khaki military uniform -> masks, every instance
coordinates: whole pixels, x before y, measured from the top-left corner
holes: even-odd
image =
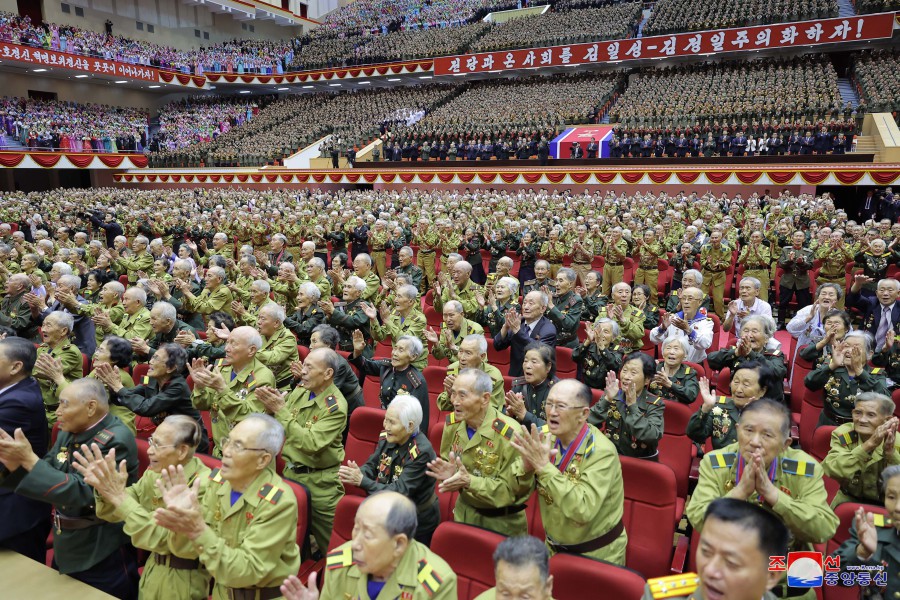
[[[447,563],[423,544],[410,539],[409,546],[377,597],[381,600],[457,600],[457,578]],[[325,579],[321,597],[336,600],[348,598],[360,600],[371,600],[368,591],[368,576],[361,572],[353,561],[352,542],[347,542],[328,554],[326,561]]]
[[[379,231],[373,229],[370,233],[369,241],[371,245],[373,262],[375,270],[379,278],[384,277],[386,270],[386,255],[385,248],[388,242],[389,235],[386,229]]]
[[[345,491],[338,477],[338,468],[344,459],[344,451],[342,435],[347,422],[348,410],[346,400],[333,382],[321,394],[313,395],[307,388],[295,387],[287,397],[284,407],[274,415],[285,428],[286,438],[282,453],[286,463],[284,474],[287,478],[305,485],[309,491],[312,511],[311,531],[321,552],[327,549],[332,531],[335,508]]]
[[[269,338],[263,336],[263,345],[254,357],[269,368],[275,377],[278,387],[284,391],[290,384],[293,377],[290,370],[291,363],[299,360],[299,356],[296,339],[286,327],[282,326]]]
[[[154,258],[149,252],[145,251],[139,255],[130,257],[122,256],[110,262],[111,266],[120,273],[127,273],[129,284],[134,285],[138,280],[138,271],[143,271],[150,273],[154,262]]]
[[[247,325],[256,329],[260,310],[265,306],[271,304],[275,305],[276,303],[268,297],[260,304],[251,303],[246,306],[244,313],[235,316],[235,322],[240,325]]]
[[[215,443],[213,455],[220,458],[222,454],[221,441],[230,434],[230,430],[252,412],[265,412],[265,406],[256,399],[254,390],[260,386],[276,386],[274,375],[259,359],[254,358],[252,362],[238,373],[234,373],[233,369],[230,365],[222,367],[221,374],[225,382],[225,390],[221,392],[205,387],[196,387],[192,394],[192,402],[197,409],[210,411],[213,439]]]
[[[724,319],[724,289],[727,271],[732,262],[732,250],[723,243],[718,248],[714,248],[711,244],[703,245],[700,256],[700,263],[702,268],[703,282],[703,291],[712,297],[714,309],[720,319]]]
[[[477,294],[483,292],[483,287],[470,280],[461,288],[456,289],[456,299],[462,304],[465,317],[468,319],[475,319],[481,310],[476,298]],[[453,299],[450,294],[450,287],[449,285],[442,288],[442,295],[434,297],[434,309],[440,314],[443,310],[443,305]]]
[[[685,573],[650,579],[647,583],[641,600],[705,600],[700,587],[699,576],[693,573]],[[761,600],[777,600],[776,596],[770,592],[766,592]]]
[[[846,266],[848,262],[853,262],[854,258],[853,254],[847,246],[843,244],[836,248],[832,247],[829,243],[818,247],[815,252],[815,258],[820,261],[822,265],[819,271],[816,281],[819,286],[825,283],[833,283],[837,285],[843,290],[846,288]],[[843,310],[845,305],[846,294],[844,294],[838,299],[837,308]]]
[[[618,323],[620,330],[620,337],[614,341],[622,348],[623,353],[642,348],[645,331],[644,322],[646,317],[644,312],[631,305],[624,308],[621,319],[617,320],[609,315],[608,311],[612,305],[608,304],[599,310],[597,320],[604,318],[610,318]]]
[[[658,268],[659,260],[665,260],[667,255],[664,246],[659,242],[647,244],[643,243],[639,248],[640,256],[639,265],[635,272],[634,285],[644,284],[650,288],[650,295],[647,301],[654,306],[658,305],[658,284],[659,270]]]
[[[60,362],[65,379],[70,382],[83,377],[83,357],[81,352],[74,343],[67,341],[53,350],[45,343],[40,344],[37,349],[37,356],[48,354]],[[55,412],[59,404],[59,396],[60,390],[55,382],[49,379],[37,378],[44,401],[48,426],[52,428],[57,421]]]
[[[612,245],[604,244],[603,249],[603,255],[605,258],[605,262],[602,275],[602,295],[609,297],[613,285],[622,281],[624,277],[624,259],[628,253],[628,247],[627,242],[623,239],[619,239],[619,241]]]
[[[220,470],[216,469],[209,474],[201,505],[204,519],[208,526],[198,538],[192,541],[184,536],[169,532],[169,546],[174,554],[188,558],[198,558],[215,581],[212,596],[214,600],[230,600],[237,595],[234,590],[251,589],[249,597],[257,598],[264,592],[267,598],[281,598],[277,591],[287,576],[297,574],[300,563],[299,549],[296,541],[298,517],[296,496],[274,470],[274,462],[259,475],[232,505],[231,484],[224,479]]]
[[[441,457],[447,461],[451,452],[461,459],[471,478],[470,487],[460,491],[454,510],[455,521],[485,528],[506,535],[524,535],[527,531],[524,503],[533,487],[533,475],[517,476],[511,467],[520,456],[509,442],[520,425],[491,406],[487,410],[484,419],[469,439],[466,421],[457,421],[453,412],[447,417],[441,444]]]
[[[900,453],[895,446],[892,453],[885,455],[882,443],[870,454],[864,450],[863,444],[854,428],[853,423],[845,423],[832,431],[830,449],[822,464],[824,474],[839,482],[840,487],[831,504],[834,508],[844,502],[880,504],[882,500],[879,478],[883,470],[890,465],[900,464]]]
[[[108,335],[115,335],[123,338],[127,340],[134,338],[149,340],[153,334],[152,328],[150,324],[150,312],[147,308],[143,307],[133,314],[129,315],[122,310],[122,317],[117,324],[112,318],[117,306],[110,310],[110,319],[113,323],[111,328],[97,327],[97,339],[100,341]]]
[[[573,259],[571,268],[575,271],[578,279],[578,285],[584,285],[584,281],[587,274],[592,270],[591,266],[594,258],[594,241],[586,237],[582,242],[577,239],[572,241],[572,255]]]
[[[124,531],[135,547],[151,552],[144,567],[139,584],[139,594],[142,599],[163,600],[169,598],[178,598],[188,600],[207,600],[209,593],[210,575],[197,559],[185,559],[172,554],[168,546],[169,531],[154,524],[153,511],[166,505],[156,484],[160,475],[148,469],[135,484],[127,488],[125,501],[116,509],[94,490],[97,516],[109,522],[124,522]],[[207,490],[210,471],[199,458],[193,457],[184,466],[184,475],[190,485],[197,478],[201,482],[200,499]]]
[[[489,375],[493,383],[493,388],[491,394],[491,405],[498,410],[502,410],[505,404],[505,392],[503,375],[497,368],[483,360],[480,369]],[[443,411],[452,411],[453,409],[449,394],[443,389],[436,399],[436,403],[438,408]],[[457,375],[461,369],[458,362],[452,362],[447,369],[447,375]]]
[[[539,254],[542,259],[546,260],[550,265],[550,276],[555,279],[558,272],[562,266],[563,260],[570,253],[566,243],[562,240],[555,242],[547,241],[543,243]]]
[[[215,290],[211,291],[207,288],[202,291],[199,296],[190,297],[186,296],[184,299],[184,305],[189,309],[193,311],[204,315],[208,315],[214,312],[221,311],[233,316],[231,305],[233,298],[231,290],[224,285],[219,285]]]
[[[425,278],[420,289],[424,293],[436,280],[435,255],[435,250],[439,244],[439,236],[429,229],[428,231],[414,235],[413,243],[419,244],[418,258],[418,262],[424,272]]]
[[[768,301],[768,293],[770,285],[771,259],[770,249],[760,243],[758,246],[748,245],[743,248],[738,259],[738,264],[744,266],[744,270],[743,277],[753,277],[759,280],[761,284],[759,292],[759,298],[764,301]]]
[[[423,335],[427,324],[427,319],[420,311],[413,309],[405,319],[396,313],[391,313],[387,321],[382,325],[375,320],[369,322],[372,337],[377,343],[388,337],[394,342],[403,336],[412,336],[421,340],[424,348],[427,348],[427,338]],[[424,351],[412,364],[421,371],[428,365],[428,353]]]
[[[465,318],[460,328],[459,333],[454,336],[453,346],[454,350],[444,344],[444,331],[446,326],[442,325],[438,343],[433,346],[432,351],[432,355],[437,359],[447,359],[450,361],[457,361],[457,356],[458,348],[466,336],[476,334],[483,335],[484,333],[482,326],[475,322]]]
[[[619,454],[636,458],[658,460],[658,444],[663,434],[664,401],[645,390],[641,390],[634,405],[626,406],[624,392],[620,391],[615,403],[611,403],[605,395],[591,408],[588,419],[590,424],[599,427],[606,425],[604,433],[614,444]]]

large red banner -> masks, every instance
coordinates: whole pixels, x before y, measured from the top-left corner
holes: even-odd
[[[83,56],[31,47],[0,41],[0,59],[5,59],[30,63],[43,66],[64,68],[92,73],[106,74],[129,78],[157,82],[158,78],[158,70],[153,67],[136,65],[98,58]]]
[[[508,51],[501,51],[437,58],[434,61],[434,74],[441,76],[470,73],[489,72],[571,65],[609,63],[670,57],[810,46],[816,45],[853,42],[891,37],[893,30],[894,12],[853,17],[824,19],[770,25],[646,37],[640,38]]]

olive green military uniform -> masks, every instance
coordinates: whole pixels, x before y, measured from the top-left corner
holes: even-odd
[[[862,561],[857,555],[859,540],[855,522],[850,525],[849,536],[834,554],[840,557],[841,571],[849,571],[848,567],[867,567],[874,568],[869,572],[872,581],[868,587],[860,587],[860,598],[875,600],[897,598],[900,591],[900,537],[893,521],[881,514],[875,513],[873,517],[877,533],[877,545],[874,553],[868,560]],[[876,575],[881,580],[876,582]]]
[[[645,330],[644,326],[645,316],[644,312],[631,305],[626,306],[623,310],[622,316],[618,319],[613,318],[608,312],[612,305],[608,304],[599,310],[597,320],[604,318],[610,318],[619,325],[620,335],[614,342],[622,348],[623,354],[633,350],[637,350],[642,347]]]
[[[276,383],[273,372],[255,357],[252,362],[237,374],[230,365],[222,366],[221,374],[225,382],[225,391],[219,392],[207,387],[196,387],[192,394],[192,401],[195,407],[202,411],[207,409],[210,413],[213,439],[216,444],[212,454],[217,457],[222,457],[222,440],[229,435],[231,429],[251,413],[265,412],[264,406],[256,399],[254,390],[261,385],[275,387]]]
[[[25,292],[17,296],[8,296],[0,300],[0,326],[10,327],[15,330],[18,337],[22,337],[26,339],[35,339],[38,327],[36,322],[32,318],[30,308],[24,300]]]
[[[37,356],[48,354],[61,363],[63,375],[66,380],[70,382],[83,377],[83,357],[81,352],[73,342],[67,341],[53,350],[45,343],[40,344],[37,349]],[[59,404],[59,389],[55,382],[49,379],[37,378],[45,405],[48,426],[52,428],[57,421],[55,412]]]
[[[865,392],[874,392],[885,395],[890,395],[887,387],[883,369],[878,367],[873,368],[866,365],[859,376],[851,377],[846,367],[838,367],[832,371],[828,362],[817,367],[806,375],[804,382],[807,388],[814,391],[819,390],[824,390],[824,406],[817,425],[840,425],[845,423],[852,422],[852,414],[857,394]]]
[[[583,301],[578,293],[570,291],[565,294],[559,296],[554,299],[554,305],[546,311],[546,317],[555,325],[557,332],[557,346],[562,346],[574,349],[580,344],[577,335],[583,309]]]
[[[307,279],[305,271],[301,271],[304,277],[299,277],[300,273],[298,271],[298,281],[291,281],[287,282],[278,280],[268,280],[274,301],[285,308],[286,312],[290,313],[296,309],[295,302],[300,283]],[[330,300],[330,298],[322,298],[325,300]]]
[[[461,233],[454,231],[450,231],[443,235],[439,235],[439,247],[441,251],[440,262],[441,270],[445,270],[447,258],[450,254],[457,252],[463,241]]]
[[[74,434],[66,431],[60,431],[56,441],[48,453],[28,472],[21,468],[4,476],[0,484],[23,496],[51,504],[56,512],[53,540],[54,558],[60,573],[67,574],[88,570],[129,542],[121,524],[107,523],[96,516],[93,490],[84,483],[83,477],[72,467],[74,451],[80,449],[83,444],[97,444],[104,455],[115,449],[116,461],[125,461],[128,474],[127,484],[132,484],[138,479],[138,453],[133,434],[114,415],[108,414],[99,422],[81,433]]]
[[[207,600],[209,592],[210,576],[197,559],[186,559],[173,555],[168,546],[169,531],[155,524],[153,514],[156,509],[165,506],[161,493],[156,484],[160,474],[148,469],[134,485],[127,488],[125,501],[117,508],[106,502],[100,494],[94,491],[97,516],[109,522],[124,522],[124,531],[131,539],[134,546],[151,552],[144,567],[139,584],[139,598],[150,600],[163,600],[169,598],[176,598],[188,600]],[[190,485],[196,479],[200,480],[200,499],[207,490],[210,470],[197,458],[193,456],[184,466],[184,474]]]
[[[753,277],[759,280],[761,284],[759,292],[759,298],[764,301],[768,301],[768,293],[770,285],[770,278],[772,258],[769,248],[761,243],[757,247],[751,244],[744,247],[741,251],[738,260],[738,264],[744,266],[743,277]]]
[[[703,291],[712,297],[715,312],[720,319],[724,319],[724,290],[727,270],[732,263],[732,250],[723,243],[717,249],[710,244],[705,244],[701,250],[699,261],[702,267],[703,283]]]
[[[250,303],[246,305],[243,313],[239,314],[235,314],[235,324],[249,326],[255,328],[257,327],[259,313],[262,308],[267,305],[278,305],[271,298],[266,297],[261,304]]]
[[[545,424],[546,419],[545,406],[546,400],[552,387],[559,380],[554,377],[549,377],[537,385],[531,385],[527,383],[525,377],[518,377],[512,380],[511,392],[522,396],[525,407],[525,414],[521,419],[508,415],[523,424],[530,430],[532,423],[541,427]],[[505,409],[503,413],[507,414]]]
[[[188,558],[198,558],[215,581],[212,598],[216,600],[230,600],[237,595],[234,590],[249,589],[248,596],[240,597],[259,598],[263,592],[266,598],[281,598],[277,590],[287,576],[297,574],[300,564],[299,549],[296,542],[298,517],[297,500],[293,492],[275,471],[274,462],[264,469],[232,505],[231,484],[224,479],[220,470],[216,469],[209,474],[201,504],[204,519],[208,526],[194,541],[170,531],[168,544],[174,554]]]
[[[451,298],[451,291],[450,287],[456,285],[452,284],[442,287],[442,295],[434,297],[434,310],[440,313],[443,311],[443,306],[452,299],[456,299],[462,304],[464,314],[467,319],[475,319],[480,312],[481,308],[477,301],[476,296],[479,293],[483,293],[483,287],[470,280],[464,284],[464,286],[455,290],[455,298]]]
[[[584,281],[587,274],[592,270],[591,266],[594,258],[594,241],[586,237],[582,242],[576,238],[572,242],[572,249],[571,253],[573,259],[571,268],[575,271],[577,276],[579,285],[584,285]]]
[[[284,320],[284,326],[297,336],[297,344],[304,346],[309,346],[311,342],[311,336],[314,328],[319,325],[325,322],[326,317],[320,308],[313,304],[302,310],[298,310]]]
[[[370,233],[369,241],[371,245],[374,267],[379,277],[383,277],[386,271],[386,254],[385,249],[389,239],[389,235],[386,229],[376,231],[373,229]]]
[[[381,600],[457,600],[457,577],[446,562],[424,545],[411,539],[408,547],[377,597]],[[326,561],[325,579],[321,597],[325,599],[344,599],[371,600],[368,591],[368,576],[362,573],[354,562],[352,552],[352,542],[347,542],[328,554]]]
[[[332,287],[331,283],[328,278],[324,274],[320,278],[312,282],[318,289],[320,291],[320,295],[322,299],[330,299],[332,296]]]
[[[556,295],[556,289],[555,280],[546,277],[544,280],[534,279],[523,282],[522,290],[521,294],[523,298],[533,291],[543,291],[542,287],[547,287],[551,295]]]
[[[153,255],[146,251],[139,255],[131,257],[121,256],[111,262],[111,266],[119,273],[127,273],[129,284],[134,285],[138,280],[138,271],[151,272],[154,260]]]
[[[504,535],[525,535],[527,529],[524,504],[533,487],[533,475],[517,476],[511,467],[520,456],[510,443],[513,433],[520,430],[519,424],[490,405],[482,422],[470,439],[465,420],[458,421],[454,413],[448,415],[443,433],[440,454],[447,461],[451,452],[461,459],[471,478],[469,488],[460,491],[454,510],[454,521],[486,528]]]
[[[736,406],[732,398],[722,395],[717,397],[716,404],[709,412],[704,412],[700,408],[692,415],[688,423],[686,433],[693,441],[702,446],[710,438],[712,447],[717,450],[737,442],[737,426],[742,412],[740,408]]]
[[[490,376],[493,384],[493,388],[491,394],[491,404],[495,409],[502,410],[505,404],[505,392],[503,375],[498,369],[484,360],[479,369]],[[436,399],[436,403],[438,408],[443,411],[452,411],[453,409],[449,394],[443,389]],[[458,362],[452,362],[447,369],[447,375],[457,375],[461,369]]]
[[[540,251],[539,256],[550,264],[550,276],[555,279],[558,272],[562,266],[563,260],[570,252],[565,242],[560,240],[555,242],[547,241],[542,244]]]
[[[383,325],[379,324],[377,320],[370,320],[369,324],[372,337],[377,343],[388,337],[392,337],[392,345],[403,336],[412,336],[421,340],[424,348],[427,348],[427,340],[423,334],[427,325],[427,319],[423,313],[414,309],[405,318],[396,313],[392,313]],[[428,364],[428,353],[423,351],[421,355],[412,364],[417,368],[422,371]]]
[[[429,544],[433,533],[440,522],[440,505],[434,489],[434,480],[427,475],[427,464],[437,457],[436,453],[424,432],[420,431],[415,433],[403,444],[388,443],[386,432],[382,432],[374,452],[364,464],[359,465],[362,475],[359,487],[370,494],[383,491],[395,491],[408,497],[416,506],[418,521],[415,539],[424,544]]]
[[[153,333],[150,323],[150,311],[145,307],[141,307],[136,313],[129,315],[123,311],[121,320],[117,323],[113,322],[112,327],[97,327],[97,339],[101,340],[109,335],[115,335],[123,338],[129,340],[136,338],[148,340],[152,337]]]
[[[696,400],[699,392],[699,384],[696,371],[692,368],[683,363],[673,376],[668,377],[671,383],[671,387],[665,387],[652,382],[648,388],[650,392],[666,400],[675,401],[684,404],[691,404]],[[657,360],[657,372],[664,371],[664,360]]]
[[[827,243],[817,248],[814,255],[817,260],[821,261],[821,265],[816,281],[819,286],[825,283],[834,283],[844,290],[846,286],[846,263],[854,261],[853,253],[844,243],[836,248]],[[836,306],[840,309],[844,309],[846,294],[842,294]]]
[[[663,433],[664,401],[645,390],[641,390],[634,405],[626,406],[624,392],[620,391],[616,401],[611,403],[605,395],[592,407],[589,416],[589,423],[598,428],[606,423],[605,435],[616,447],[620,455],[657,460],[658,451],[657,447]]]
[[[202,291],[199,296],[189,297],[185,296],[183,303],[186,308],[200,314],[207,315],[220,311],[233,316],[231,305],[233,300],[233,296],[230,289],[223,284],[218,286],[215,290],[211,291],[207,288]]]
[[[620,239],[614,244],[608,244],[604,243],[602,252],[605,259],[602,276],[602,295],[609,297],[613,285],[622,281],[624,277],[624,260],[628,253],[628,244],[624,239]]]
[[[433,346],[432,351],[432,355],[437,359],[447,359],[450,361],[456,361],[459,346],[467,335],[483,335],[484,331],[481,325],[467,318],[464,318],[458,334],[454,335],[453,348],[448,347],[445,343],[444,334],[446,328],[443,324],[439,336],[438,343]]]
[[[249,307],[250,299],[251,301],[250,291],[252,284],[255,280],[255,277],[239,274],[235,277],[233,273],[229,272],[229,277],[233,282],[233,287],[228,288],[232,291],[234,299]]]
[[[347,401],[333,383],[317,396],[304,387],[295,387],[285,399],[285,405],[274,415],[285,428],[286,439],[282,453],[286,464],[284,471],[285,477],[306,486],[309,491],[312,514],[310,528],[320,551],[326,551],[331,536],[336,505],[345,493],[338,476],[338,468],[344,459],[344,451],[342,435],[347,422]]]
[[[424,281],[420,289],[423,293],[436,282],[435,254],[435,250],[439,243],[439,236],[429,228],[426,232],[414,234],[413,243],[420,245],[418,256],[418,261],[428,282]]]
[[[546,542],[552,554],[559,552],[574,553],[624,566],[628,536],[622,522],[624,507],[624,489],[620,462],[614,445],[597,428],[586,424],[586,434],[567,464],[563,464],[568,449],[561,446],[556,436],[549,433],[549,427],[544,425],[541,431],[550,438],[551,447],[558,450],[557,455],[534,476],[540,501],[541,518],[547,538]],[[524,466],[520,458],[515,467],[516,476],[524,476]]]
[[[617,373],[622,368],[623,354],[619,345],[610,346],[601,350],[597,347],[596,343],[587,340],[574,349],[572,355],[572,360],[581,366],[582,381],[593,389],[605,389],[606,374],[611,371]]]
[[[893,452],[886,455],[882,444],[878,444],[871,454],[866,451],[852,423],[845,423],[832,431],[830,449],[822,464],[825,475],[829,476],[841,485],[832,502],[833,508],[844,502],[881,504],[882,496],[879,481],[882,472],[887,466],[900,464],[900,453],[895,445]]]
[[[170,285],[170,298],[167,300],[177,309],[177,318],[198,330],[202,330],[204,326],[203,317],[200,313],[191,310],[185,307],[183,302],[185,294],[179,289]],[[201,286],[193,280],[189,282],[191,286],[191,293],[196,296],[200,294],[202,290]]]
[[[693,573],[685,573],[657,578],[649,579],[645,587],[641,600],[704,600],[700,586],[699,576]],[[766,592],[760,600],[777,600],[776,596],[770,592]]]
[[[640,256],[638,267],[635,272],[634,285],[644,284],[650,288],[650,295],[647,301],[655,307],[658,303],[658,284],[659,270],[658,266],[660,260],[665,260],[667,255],[665,248],[659,241],[652,243],[642,243],[639,247]]]
[[[287,328],[282,326],[270,337],[263,336],[263,344],[254,357],[267,366],[272,372],[275,378],[277,386],[283,391],[289,386],[293,377],[290,370],[291,363],[300,359],[297,347],[297,340]]]

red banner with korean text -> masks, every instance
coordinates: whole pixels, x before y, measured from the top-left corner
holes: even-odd
[[[646,37],[640,38],[508,51],[500,51],[436,58],[434,62],[434,74],[439,76],[585,64],[616,63],[625,61],[770,49],[779,49],[890,38],[893,32],[894,12],[843,18],[822,19],[799,22]]]
[[[108,60],[19,45],[0,40],[0,59],[25,62],[44,67],[56,67],[82,71],[92,73],[113,75],[126,78],[158,82],[158,70],[154,67],[124,63]]]

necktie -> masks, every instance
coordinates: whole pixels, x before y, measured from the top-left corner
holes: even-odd
[[[888,330],[891,325],[891,307],[887,306],[882,308],[882,316],[876,334],[876,348],[880,350],[883,347]]]

